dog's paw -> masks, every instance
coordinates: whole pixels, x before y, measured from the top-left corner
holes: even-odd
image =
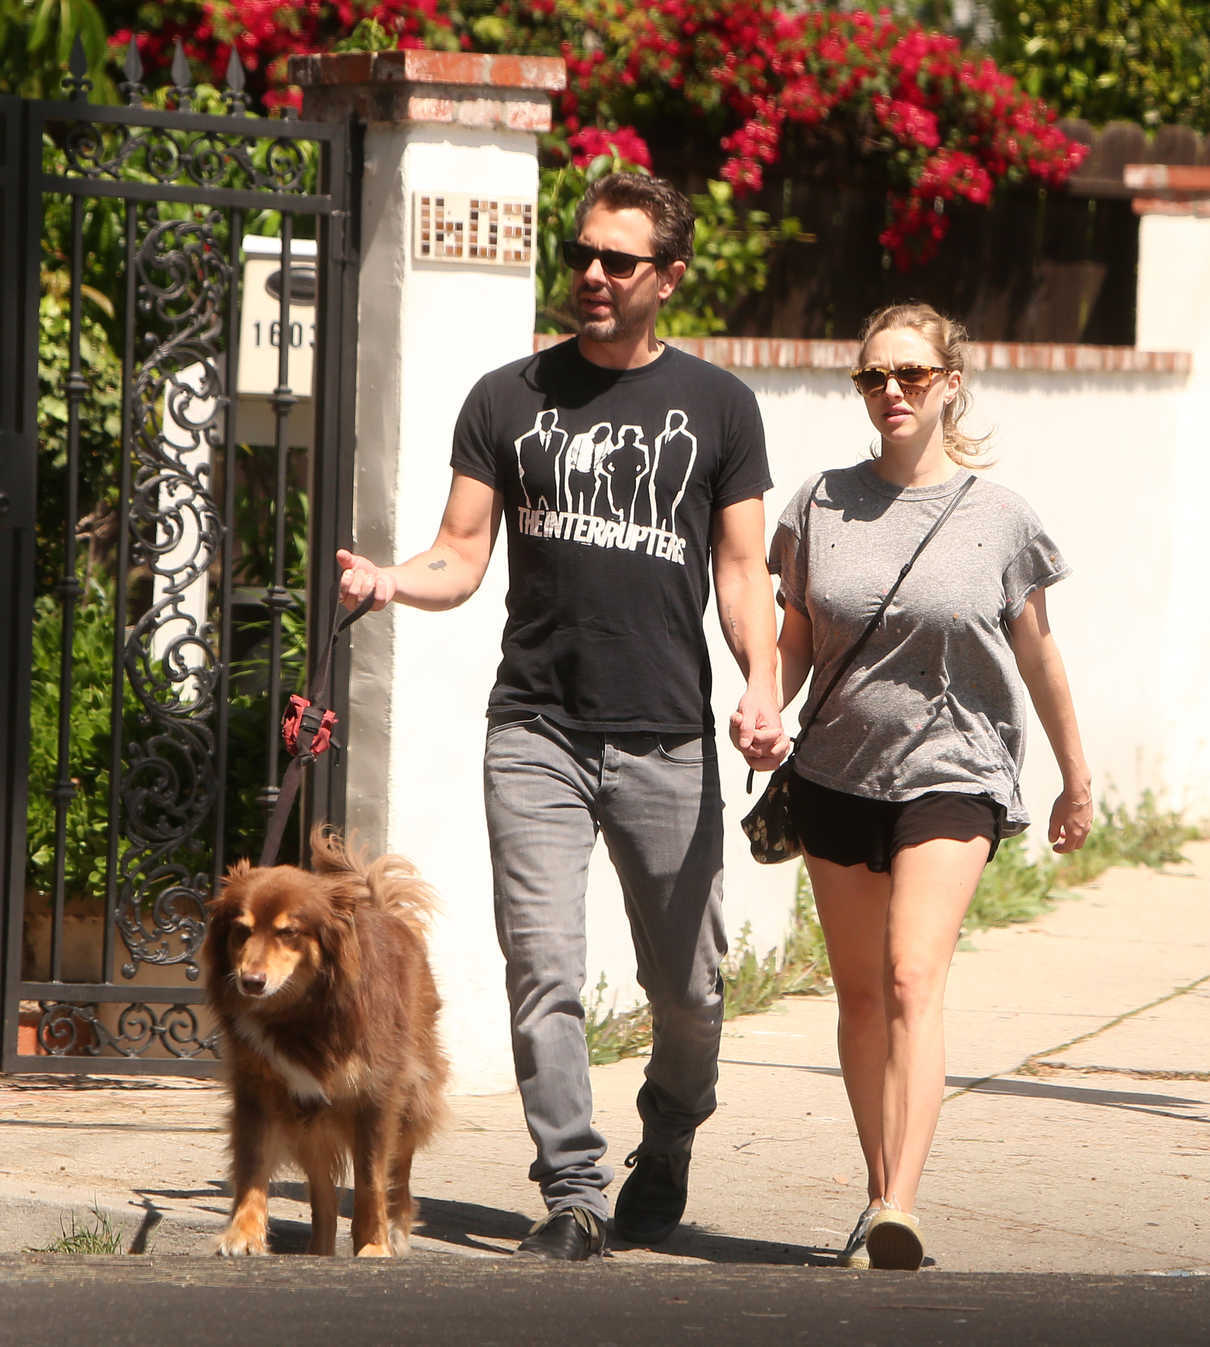
[[[214,1251],[219,1257],[260,1256],[266,1255],[268,1251],[267,1238],[264,1232],[246,1232],[233,1225],[220,1237]]]
[[[357,1250],[356,1256],[360,1258],[375,1257],[388,1258],[392,1256],[392,1250],[390,1246],[383,1244],[367,1243]]]

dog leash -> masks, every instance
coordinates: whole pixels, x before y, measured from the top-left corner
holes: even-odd
[[[259,861],[261,868],[275,864],[286,823],[299,788],[302,770],[333,744],[332,730],[337,723],[335,712],[323,705],[328,699],[334,651],[340,635],[372,607],[374,596],[370,593],[353,611],[343,611],[334,594],[332,626],[320,666],[311,683],[310,695],[291,694],[282,722],[282,735],[287,750],[292,756],[283,779],[267,828]]]

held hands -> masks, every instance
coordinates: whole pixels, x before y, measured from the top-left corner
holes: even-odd
[[[337,549],[336,560],[341,569],[339,600],[345,608],[352,611],[369,595],[373,595],[372,611],[379,611],[391,602],[397,590],[397,582],[392,571],[379,567],[367,558],[344,549]]]
[[[1051,812],[1048,835],[1053,850],[1057,853],[1073,852],[1081,848],[1087,839],[1093,820],[1093,807],[1090,789],[1085,788],[1078,792],[1066,790],[1057,797]]]
[[[744,757],[750,768],[759,771],[770,771],[778,766],[789,750],[791,741],[783,730],[777,705],[771,698],[763,699],[749,692],[745,694],[736,710],[730,717],[729,730],[731,741]]]

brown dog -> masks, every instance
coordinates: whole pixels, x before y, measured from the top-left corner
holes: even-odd
[[[209,905],[210,920],[202,952],[209,1002],[220,1022],[233,1105],[230,1123],[234,1194],[233,1217],[218,1246],[222,1255],[259,1254],[267,1251],[267,1201],[270,1179],[283,1161],[295,1161],[309,1180],[312,1226],[309,1253],[334,1253],[340,1180],[351,1154],[354,1181],[353,1246],[359,1256],[406,1253],[413,1216],[409,1182],[414,1150],[429,1139],[441,1121],[448,1065],[437,1038],[436,1023],[440,1003],[427,961],[422,924],[433,906],[431,892],[403,857],[387,856],[364,868],[349,856],[340,840],[318,828],[311,836],[313,872],[286,865],[260,869],[243,860],[232,867]]]

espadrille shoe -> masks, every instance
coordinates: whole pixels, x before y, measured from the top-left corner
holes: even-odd
[[[924,1247],[917,1216],[886,1206],[872,1216],[866,1230],[866,1245],[870,1268],[894,1270],[918,1270],[924,1258]]]

